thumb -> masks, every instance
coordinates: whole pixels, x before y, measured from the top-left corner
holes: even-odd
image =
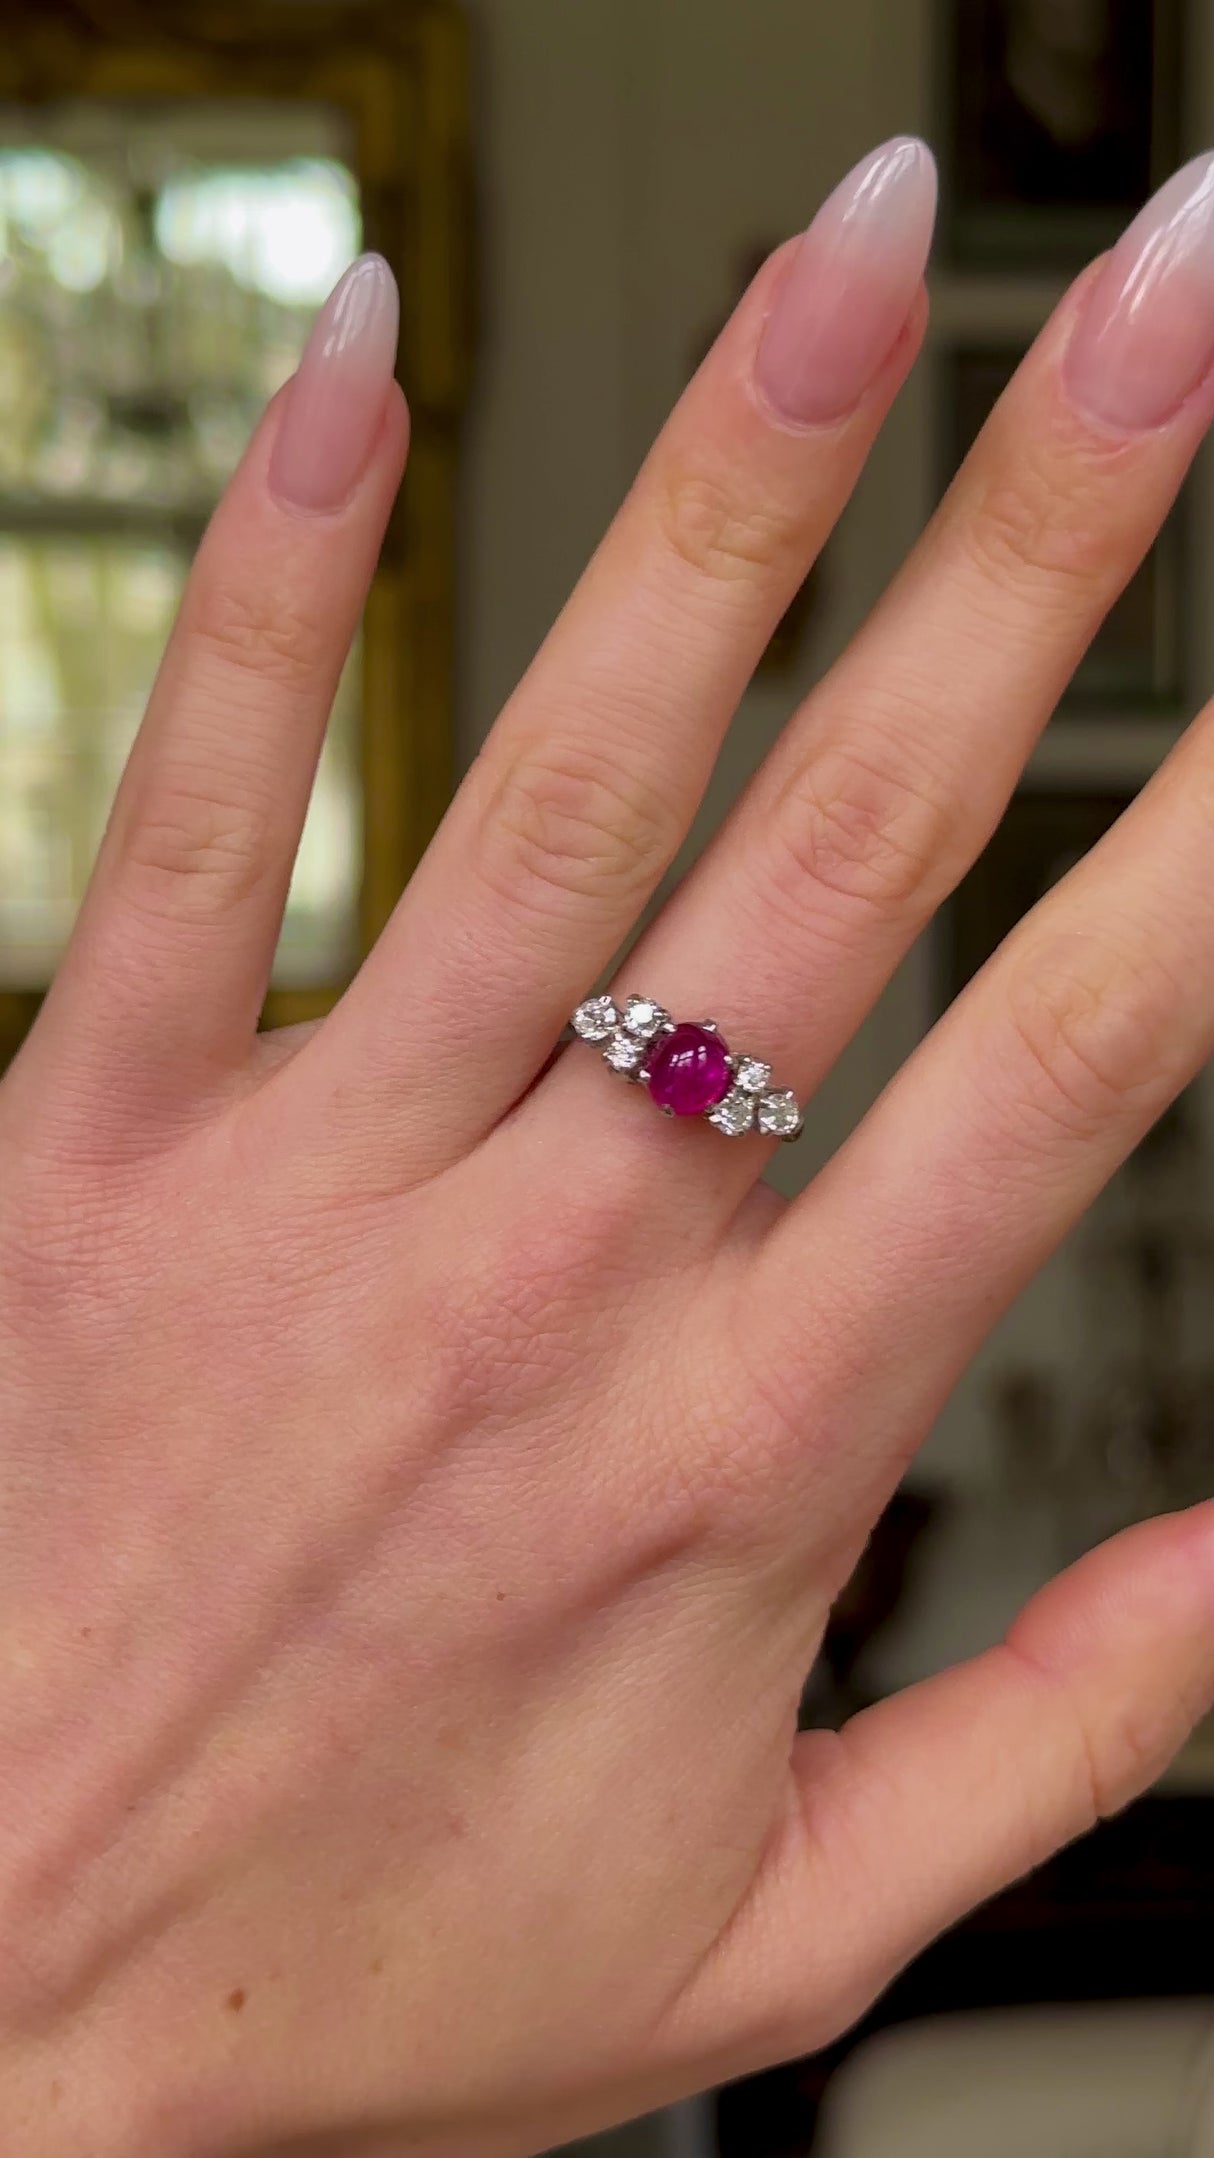
[[[1088,1555],[1035,1596],[998,1647],[859,1714],[841,1733],[812,1732],[795,1740],[789,1812],[748,1898],[680,2005],[684,2040],[730,2057],[730,2073],[817,2049],[855,2021],[909,1959],[963,1914],[1143,1791],[1162,1772],[1214,1698],[1214,1503],[1135,1527]]]

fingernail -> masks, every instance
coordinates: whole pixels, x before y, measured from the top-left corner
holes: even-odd
[[[394,275],[382,256],[366,253],[343,276],[318,316],[289,389],[269,468],[269,483],[275,495],[292,507],[314,511],[337,509],[348,497],[365,471],[379,429],[394,369],[399,326],[399,299]]]
[[[1100,422],[1131,431],[1151,430],[1170,419],[1208,372],[1214,360],[1214,154],[1206,153],[1181,169],[1153,197],[1123,235],[1092,288],[1064,362],[1064,376],[1076,405]]]
[[[935,217],[937,186],[935,162],[927,146],[916,138],[898,137],[870,154],[835,189],[802,237],[779,290],[756,357],[756,379],[764,397],[777,414],[799,424],[820,424],[841,418],[854,408],[893,346],[908,317],[926,265]]]

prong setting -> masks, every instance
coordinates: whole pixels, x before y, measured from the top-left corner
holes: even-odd
[[[620,1023],[620,1015],[612,999],[605,994],[586,999],[573,1015],[571,1025],[578,1038],[591,1043],[598,1043],[607,1040]]]
[[[603,1058],[610,1068],[624,1076],[636,1080],[645,1061],[647,1046],[645,1042],[620,1027],[611,1037],[603,1051]]]
[[[755,1118],[755,1106],[754,1097],[735,1086],[707,1114],[707,1121],[730,1138],[742,1136],[752,1129]]]
[[[796,1098],[790,1090],[773,1090],[762,1095],[758,1104],[758,1120],[760,1132],[789,1142],[799,1136],[803,1121]]]
[[[734,1065],[738,1085],[749,1094],[760,1095],[769,1087],[772,1079],[772,1069],[770,1065],[760,1060],[748,1057],[739,1057]]]
[[[631,994],[627,1000],[623,1016],[623,1025],[627,1032],[645,1042],[649,1041],[670,1022],[670,1014],[654,1000]]]

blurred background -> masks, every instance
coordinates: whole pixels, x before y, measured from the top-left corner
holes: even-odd
[[[416,417],[411,474],[347,675],[295,879],[268,1018],[323,1010],[383,920],[465,765],[571,586],[667,411],[767,249],[795,230],[867,147],[903,129],[926,133],[942,160],[943,198],[928,346],[837,533],[774,640],[740,712],[688,852],[703,842],[803,694],[839,650],[915,537],[1013,367],[1065,285],[1177,159],[1214,140],[1213,0],[543,0],[3,0],[0,57],[0,1058],[19,1043],[62,948],[199,532],[266,396],[289,375],[313,312],[360,245],[382,247],[403,280],[402,370]],[[1210,2158],[1214,2150],[1214,1733],[1204,1732],[1151,1796],[939,1942],[837,2048],[606,2140],[601,2152],[732,2158]],[[996,1334],[959,1390],[841,1602],[803,1704],[806,1723],[836,1724],[869,1700],[988,1644],[1043,1578],[1119,1525],[1214,1489],[1214,1120],[1204,1079],[1170,1113]],[[811,1110],[807,1142],[773,1172],[790,1191],[837,1144],[934,1018],[1027,907],[1109,826],[1214,684],[1214,478],[1204,464],[1053,720],[989,851],[904,967]]]

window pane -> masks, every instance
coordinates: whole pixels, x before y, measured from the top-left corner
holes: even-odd
[[[61,951],[175,610],[189,553],[266,400],[290,374],[315,309],[362,240],[357,191],[341,122],[322,109],[203,102],[171,108],[92,106],[0,114],[0,988],[44,983]],[[360,672],[357,655],[346,677],[296,875],[275,979],[320,984],[347,972],[355,956],[362,842],[359,766]]]
[[[185,571],[185,556],[164,543],[105,536],[0,537],[0,988],[38,987],[47,980],[61,952],[82,895],[114,792],[171,624]],[[280,985],[331,981],[349,971],[355,957],[361,833],[358,761],[360,671],[357,652],[344,676],[297,866],[274,977]]]

